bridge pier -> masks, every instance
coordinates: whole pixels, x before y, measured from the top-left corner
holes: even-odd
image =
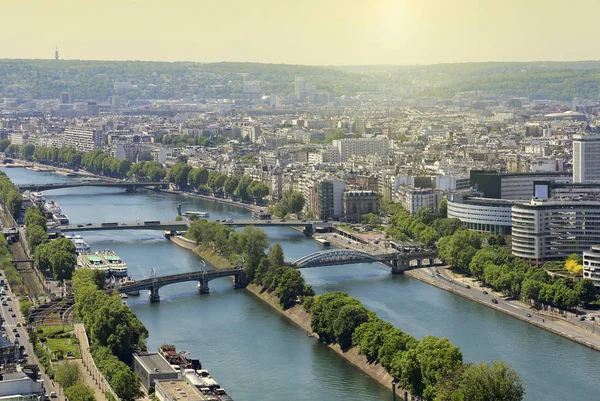
[[[204,278],[201,278],[198,283],[198,289],[200,294],[207,294],[210,292],[208,284],[208,280]]]
[[[305,225],[303,231],[303,233],[307,236],[312,236],[314,233],[314,228],[312,224],[308,225]]]
[[[234,284],[235,288],[245,288],[247,284],[246,281],[244,273],[242,269],[239,273],[234,276]]]
[[[410,267],[408,261],[404,260],[404,258],[398,258],[391,261],[391,270],[392,274],[404,274],[404,272],[410,269]]]
[[[151,303],[158,302],[160,301],[159,288],[155,286],[152,286],[149,291],[149,295],[150,301]]]

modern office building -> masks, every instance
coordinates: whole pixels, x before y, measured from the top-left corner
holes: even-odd
[[[447,214],[447,218],[458,218],[466,228],[477,231],[507,235],[511,233],[512,219],[512,207],[515,201],[450,194],[448,197]]]
[[[512,251],[514,255],[537,263],[547,260],[558,259],[564,259],[572,253],[581,254],[589,250],[591,246],[600,244],[600,201],[597,197],[583,198],[576,199],[533,199],[528,202],[516,202],[512,208]]]
[[[504,174],[493,171],[471,170],[470,175],[471,186],[476,190],[482,192],[484,197],[488,198],[512,200],[528,200],[534,197],[534,181],[538,181],[542,180],[558,182],[572,182],[572,174],[559,172],[523,173],[512,173]]]
[[[3,373],[0,377],[0,400],[7,401],[43,401],[45,392],[43,380],[36,378],[39,374],[37,368],[30,370],[26,369],[14,371],[11,373]]]
[[[343,180],[325,180],[317,183],[317,189],[316,193],[317,201],[317,211],[319,218],[323,219],[340,218],[343,214],[343,201],[342,199],[346,184]]]
[[[351,190],[343,193],[343,202],[344,216],[348,222],[360,222],[363,215],[371,213],[377,214],[379,211],[379,199],[378,195],[375,191],[361,190]]]
[[[596,288],[597,291],[600,292],[600,245],[592,245],[590,250],[583,253],[583,277],[591,280]]]
[[[577,183],[596,182],[600,181],[600,135],[583,135],[579,134],[573,136],[573,182]]]
[[[133,361],[134,371],[140,378],[143,386],[147,391],[150,386],[153,386],[155,380],[169,380],[178,378],[178,371],[174,370],[172,366],[158,353],[133,353],[134,360]]]

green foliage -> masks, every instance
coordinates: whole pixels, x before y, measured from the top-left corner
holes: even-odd
[[[274,205],[273,210],[273,214],[280,217],[284,217],[291,213],[297,213],[301,212],[304,207],[305,201],[303,196],[300,192],[291,190],[284,193],[281,200]]]
[[[17,189],[10,179],[4,172],[0,172],[0,198],[6,206],[9,211],[14,218],[18,218],[20,216],[22,207],[23,200],[22,196]]]
[[[234,195],[234,193],[239,184],[239,182],[238,178],[234,176],[230,176],[225,180],[223,185],[223,189],[226,195],[230,196]]]
[[[41,244],[36,248],[35,257],[36,263],[42,271],[49,271],[58,280],[70,280],[75,269],[76,261],[76,250],[73,242],[65,238],[60,238],[47,243]]]
[[[439,216],[443,218],[447,218],[447,209],[448,203],[447,198],[443,198],[440,202],[438,206],[438,212]]]
[[[263,198],[269,194],[269,187],[265,183],[253,181],[247,186],[247,192],[250,197],[257,203],[261,202]]]
[[[144,342],[149,332],[138,319],[134,316],[129,307],[123,304],[117,295],[110,295],[99,289],[97,284],[98,276],[90,269],[80,269],[73,274],[73,293],[75,297],[75,312],[84,324],[93,344],[106,348],[119,359],[127,362],[131,361],[133,351],[145,347]]]
[[[139,377],[130,369],[128,365],[121,361],[115,356],[106,347],[94,345],[92,348],[92,355],[99,369],[108,381],[119,398],[125,401],[132,401],[141,395]]]
[[[68,388],[73,386],[79,381],[81,377],[81,373],[78,365],[72,362],[66,362],[59,365],[55,367],[55,377],[56,381],[60,384],[62,388]]]
[[[26,318],[28,317],[31,309],[32,304],[30,300],[23,296],[19,298],[19,303],[21,314]]]
[[[483,363],[475,364],[468,364],[449,375],[438,383],[435,401],[521,401],[525,392],[523,383],[519,376],[513,369],[502,362],[493,361],[491,365]]]
[[[30,250],[35,253],[37,247],[42,244],[46,243],[48,240],[48,236],[45,229],[41,226],[37,225],[32,225],[26,228],[26,239]]]
[[[45,217],[40,210],[36,207],[31,207],[26,210],[24,220],[25,226],[28,228],[33,225],[37,225],[43,227],[44,230],[47,230],[47,224],[46,226],[47,221]]]
[[[377,227],[381,225],[381,219],[378,214],[371,213],[369,213],[362,216],[362,223]]]
[[[243,177],[239,182],[238,186],[237,187],[234,192],[235,195],[239,198],[244,201],[247,201],[251,199],[251,197],[248,192],[248,189],[249,185],[254,181],[249,177]]]
[[[67,398],[71,401],[95,401],[94,395],[94,391],[81,382],[79,382],[65,389],[65,394]]]
[[[476,232],[467,230],[459,230],[455,234],[441,238],[438,243],[438,256],[452,267],[462,272],[468,272],[469,264],[476,252],[481,248],[482,242],[482,235]]]
[[[0,152],[5,152],[6,148],[10,145],[10,140],[6,139],[2,139],[1,141],[0,139]]]
[[[210,171],[207,182],[208,187],[214,192],[221,192],[228,177],[225,175],[217,171]]]
[[[168,177],[169,182],[174,184],[181,188],[186,188],[188,183],[188,175],[193,168],[186,163],[181,162],[174,165],[169,172],[169,179]]]

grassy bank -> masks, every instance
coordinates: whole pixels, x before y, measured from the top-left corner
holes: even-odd
[[[318,338],[318,335],[312,331],[311,324],[311,314],[305,311],[301,305],[297,305],[291,308],[284,310],[281,308],[279,299],[274,293],[265,291],[263,287],[253,284],[249,284],[247,288],[251,293],[268,304],[274,309],[287,318],[313,337]],[[380,363],[370,363],[365,356],[359,353],[360,347],[352,347],[346,351],[342,350],[338,344],[328,344],[327,346],[348,361],[353,365],[387,388],[391,389],[392,377]],[[404,395],[404,389],[397,389],[396,392],[400,397]]]
[[[205,250],[200,247],[196,247],[193,251],[195,253],[212,265],[217,269],[228,269],[234,267],[227,258],[217,254],[210,250]]]

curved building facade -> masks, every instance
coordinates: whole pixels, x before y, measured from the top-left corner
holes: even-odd
[[[450,195],[448,199],[447,218],[458,218],[466,228],[477,231],[483,231],[495,234],[511,234],[512,214],[511,208],[514,202],[497,199]]]
[[[593,199],[571,199],[563,200],[557,199],[539,200],[535,199],[529,202],[517,203],[512,206],[512,253],[516,256],[536,262],[553,259],[563,259],[573,253],[582,254],[590,249],[592,245],[600,244],[600,201]]]
[[[596,290],[600,292],[600,245],[593,245],[589,251],[583,253],[583,277],[592,280],[596,289]]]

